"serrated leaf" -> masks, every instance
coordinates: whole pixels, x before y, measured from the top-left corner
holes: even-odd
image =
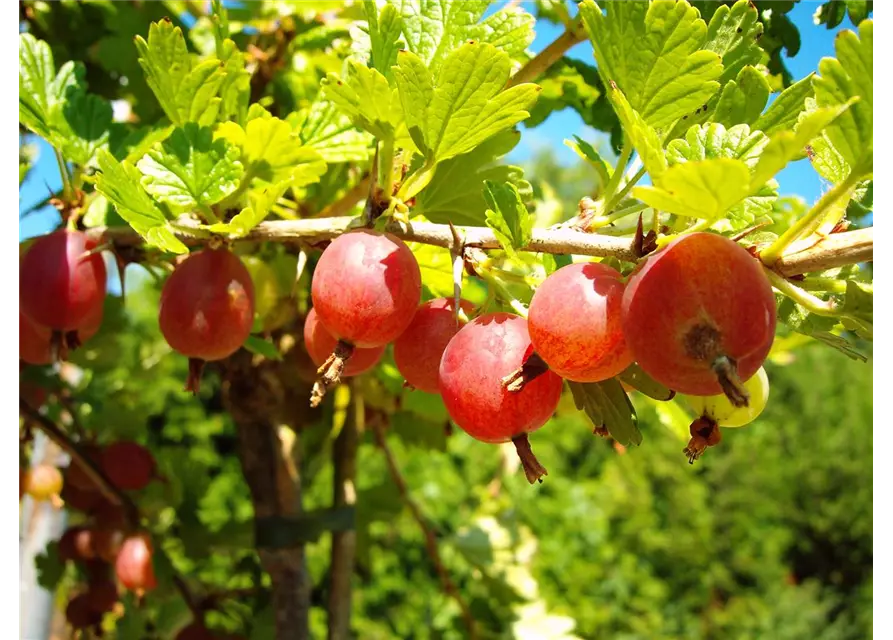
[[[769,84],[763,75],[755,68],[751,66],[746,66],[741,69],[736,79],[728,82],[723,88],[711,116],[711,120],[729,127],[739,124],[751,124],[758,119],[766,104],[770,91]]]
[[[255,335],[250,335],[243,344],[243,347],[254,354],[260,355],[268,359],[277,361],[282,360],[282,355],[271,341],[267,340]]]
[[[222,138],[214,139],[210,127],[201,127],[194,123],[189,123],[179,127],[163,142],[155,146],[136,164],[143,176],[141,182],[148,193],[178,211],[185,211],[209,206],[220,201],[236,189],[243,174],[243,167],[239,160],[239,148]]]
[[[218,116],[221,121],[234,121],[240,124],[244,123],[249,105],[250,95],[250,74],[245,67],[244,55],[232,40],[226,39],[219,45],[218,55],[223,67],[224,77],[219,88],[219,95],[221,99]]]
[[[139,64],[143,68],[147,82],[171,122],[177,125],[193,122],[208,125],[216,120],[221,100],[216,95],[227,74],[219,60],[206,60],[193,67],[181,29],[166,19],[150,24],[148,41],[139,36],[134,39],[139,55]]]
[[[641,2],[610,2],[606,17],[594,0],[585,0],[580,5],[580,14],[592,44],[599,71],[606,86],[613,81],[624,93],[631,107],[640,114],[646,123],[657,129],[663,128],[704,104],[721,87],[717,80],[723,71],[719,53],[701,50],[706,41],[707,26],[696,10],[687,3],[670,0],[657,0],[648,4]]]
[[[402,44],[400,40],[403,28],[402,20],[398,11],[393,5],[385,5],[379,13],[374,0],[364,0],[364,7],[368,23],[371,48],[371,55],[370,66],[376,69],[389,80],[392,75],[391,67],[395,64],[398,51]]]
[[[371,155],[373,147],[373,139],[368,133],[357,130],[352,124],[349,118],[338,110],[330,101],[314,102],[309,109],[291,115],[287,119],[298,133],[303,145],[316,150],[326,163],[356,162],[366,160]]]
[[[54,592],[65,572],[65,563],[60,559],[58,551],[58,542],[54,542],[47,545],[43,552],[37,554],[34,558],[34,564],[37,575],[37,582],[40,587],[50,592]]]
[[[336,74],[330,72],[322,82],[323,97],[336,105],[339,110],[349,117],[355,126],[368,132],[380,139],[393,139],[402,117],[397,94],[393,91],[384,75],[378,71],[364,66],[351,58],[347,62],[347,77],[343,80]]]
[[[742,160],[749,168],[756,166],[761,153],[770,140],[761,131],[753,131],[745,124],[735,126],[728,129],[719,123],[708,123],[704,125],[689,127],[684,139],[673,140],[667,147],[666,156],[671,165],[689,161],[703,160],[713,158],[729,158]]]
[[[594,427],[605,427],[613,438],[623,446],[640,445],[642,441],[642,434],[638,428],[636,412],[619,382],[615,378],[600,382],[587,383],[568,382],[577,408],[584,411]]]
[[[170,230],[167,218],[141,185],[141,173],[128,161],[118,162],[107,150],[100,150],[96,158],[100,172],[96,175],[94,184],[97,191],[106,197],[109,202],[114,205],[120,216],[138,233],[152,245],[176,253],[187,253],[188,249]]]
[[[110,103],[96,95],[81,93],[77,93],[69,96],[62,107],[60,115],[52,119],[54,127],[58,133],[56,139],[63,157],[82,167],[91,164],[98,150],[107,145],[109,134],[109,127],[112,121],[112,108]]]
[[[633,363],[617,376],[618,380],[634,388],[650,398],[661,401],[668,401],[674,397],[675,392],[654,380],[635,363]]]
[[[786,166],[791,161],[803,154],[806,146],[823,131],[826,127],[837,119],[847,110],[850,104],[815,110],[800,120],[794,131],[779,131],[772,135],[768,144],[763,151],[751,178],[751,191],[757,190]]]
[[[524,173],[519,167],[494,165],[495,160],[511,151],[521,138],[518,131],[505,131],[494,136],[471,151],[440,163],[430,183],[417,197],[413,215],[422,215],[432,222],[462,225],[479,226],[484,222],[487,205],[482,190],[485,180],[501,183],[511,182],[518,187]]]
[[[486,180],[483,194],[489,207],[486,213],[486,223],[493,231],[505,251],[511,256],[515,256],[515,250],[525,247],[531,240],[533,220],[526,208],[516,187],[510,183],[497,183]]]
[[[800,115],[805,109],[805,100],[813,96],[814,92],[812,83],[813,73],[805,78],[791,85],[781,92],[773,102],[766,110],[753,124],[753,128],[761,130],[768,135],[781,131],[792,130]]]
[[[608,88],[607,96],[624,128],[624,133],[642,160],[644,166],[653,180],[658,178],[667,168],[668,164],[662,148],[661,140],[654,128],[644,121],[640,114],[633,109],[620,89]]]
[[[724,84],[736,77],[745,66],[758,64],[763,61],[765,54],[757,42],[763,32],[763,25],[760,21],[756,6],[747,0],[740,0],[730,7],[726,5],[720,5],[713,14],[707,29],[707,35],[704,49],[715,52],[722,57],[723,71],[719,83]]]
[[[70,61],[64,64],[56,74],[52,53],[48,44],[35,38],[29,33],[19,35],[19,122],[51,143],[58,146],[57,136],[54,121],[67,97],[82,94],[85,71],[82,64]]]
[[[818,107],[832,107],[848,104],[856,96],[859,100],[829,127],[827,134],[832,143],[851,167],[863,176],[872,171],[873,157],[873,21],[865,20],[859,25],[859,36],[848,30],[840,32],[836,38],[836,50],[838,58],[823,58],[819,63],[819,75],[813,80]]]
[[[248,195],[250,205],[244,208],[227,223],[211,225],[210,230],[219,233],[226,233],[233,237],[242,237],[266,218],[276,201],[281,198],[292,184],[292,180],[288,179],[278,183],[266,184],[259,188],[251,191]]]
[[[223,123],[214,134],[215,138],[224,138],[241,150],[240,160],[244,168],[245,175],[243,180],[256,178],[268,183],[291,181],[296,186],[303,186],[317,182],[327,166],[317,150],[301,146],[300,137],[294,132],[291,124],[278,118],[270,117],[250,119],[243,130],[234,122]]]
[[[588,162],[598,172],[599,176],[603,183],[607,183],[613,170],[612,165],[602,158],[592,145],[578,136],[574,135],[574,141],[565,139],[564,144],[571,149],[582,159]]]
[[[472,41],[492,44],[512,57],[522,53],[533,40],[534,17],[517,7],[503,8],[479,23],[489,4],[489,0],[389,0],[390,4],[397,6],[401,14],[407,49],[419,57],[427,68],[434,70],[446,64],[446,57],[463,42]]]
[[[655,179],[654,186],[636,186],[631,194],[654,208],[680,215],[715,221],[750,193],[749,185],[750,173],[746,164],[741,160],[726,158],[714,158],[674,165]]]
[[[464,44],[448,56],[434,82],[418,57],[409,52],[400,52],[394,72],[408,126],[414,141],[430,160],[437,162],[468,152],[488,138],[515,125],[529,115],[528,111],[535,101],[539,88],[532,84],[522,84],[503,90],[510,74],[510,61],[507,55],[489,44]]]

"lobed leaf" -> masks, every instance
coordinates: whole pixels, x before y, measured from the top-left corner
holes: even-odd
[[[735,80],[730,80],[723,88],[715,105],[710,119],[714,122],[730,127],[739,124],[752,124],[758,119],[766,104],[770,93],[770,87],[762,73],[752,66],[745,66],[741,70]]]
[[[763,25],[760,21],[756,6],[747,0],[740,0],[730,7],[726,5],[720,5],[713,14],[708,25],[704,49],[721,55],[723,71],[718,81],[723,85],[739,75],[740,71],[747,66],[753,66],[765,61],[766,55],[757,42],[763,33]]]
[[[814,95],[812,80],[814,73],[805,78],[791,85],[781,92],[769,107],[753,124],[753,128],[761,130],[769,136],[777,131],[792,130],[800,115],[805,109],[805,101]]]
[[[489,207],[486,213],[486,223],[494,232],[502,247],[511,257],[515,256],[515,250],[523,248],[530,242],[532,235],[533,220],[522,200],[517,188],[509,182],[499,184],[486,179],[483,193]]]
[[[346,79],[342,80],[338,75],[330,72],[322,82],[323,97],[334,104],[346,115],[350,118],[354,125],[380,139],[394,139],[398,125],[402,122],[402,116],[396,91],[393,91],[384,75],[378,71],[364,66],[351,58],[347,62],[348,69]]]
[[[708,220],[718,220],[733,206],[745,198],[750,192],[749,184],[750,172],[746,163],[741,160],[723,157],[687,162],[672,166],[654,180],[654,186],[638,186],[633,188],[632,195],[652,207],[679,215]]]

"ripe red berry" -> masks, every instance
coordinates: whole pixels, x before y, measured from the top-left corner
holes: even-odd
[[[86,593],[81,593],[72,598],[67,605],[65,613],[68,624],[74,629],[84,629],[89,627],[93,627],[100,624],[102,619],[102,614],[94,610],[91,604],[89,597]]]
[[[116,576],[124,588],[134,591],[138,590],[147,591],[154,589],[157,585],[152,562],[153,550],[151,542],[147,534],[138,534],[127,538],[123,543],[115,561]]]
[[[305,319],[304,330],[304,341],[309,356],[316,366],[322,366],[335,349],[337,341],[326,329],[319,320],[316,310],[312,308]],[[343,377],[357,376],[373,368],[379,361],[384,352],[386,347],[383,345],[375,348],[356,348],[348,360],[341,375]]]
[[[104,448],[100,457],[100,461],[103,471],[111,482],[121,489],[137,491],[147,486],[154,476],[156,464],[153,456],[147,449],[138,443],[127,441],[113,442]]]
[[[37,239],[23,257],[20,266],[20,298],[21,310],[32,320],[38,324],[63,333],[80,329],[97,307],[101,308],[106,291],[107,276],[104,262],[100,253],[88,253],[96,248],[97,242],[80,231],[58,231]]]
[[[20,359],[29,364],[38,365],[44,365],[53,363],[52,344],[52,330],[33,321],[20,311],[19,328],[20,333],[19,340]],[[103,317],[103,305],[98,305],[90,313],[83,326],[75,332],[67,334],[67,345],[61,345],[59,356],[62,360],[67,358],[67,351],[66,346],[71,349],[78,347],[94,336],[99,330]]]
[[[773,343],[776,321],[775,297],[760,264],[744,249],[729,239],[710,233],[692,233],[680,237],[649,258],[640,270],[630,277],[623,301],[624,334],[630,349],[641,368],[658,382],[678,392],[693,395],[715,395],[724,392],[737,407],[747,405],[747,394],[741,383],[754,375],[763,363]]]
[[[546,473],[530,452],[527,434],[540,428],[549,420],[559,403],[563,380],[549,370],[527,383],[520,392],[509,392],[502,384],[502,378],[519,368],[532,351],[526,319],[507,313],[494,313],[478,317],[467,324],[454,336],[445,349],[440,366],[440,391],[449,414],[455,423],[475,439],[491,443],[513,441],[520,454],[528,480],[533,482]]]
[[[461,320],[457,323],[454,313],[454,299],[439,298],[424,303],[419,306],[409,326],[394,342],[394,358],[396,366],[408,384],[420,390],[430,393],[439,393],[439,369],[444,350],[451,339],[465,323]],[[461,300],[460,307],[467,314],[471,314],[474,306],[469,302]]]
[[[597,382],[616,376],[633,362],[633,357],[626,345],[622,325],[622,303],[624,288],[620,273],[605,264],[590,262],[567,265],[546,278],[534,294],[530,304],[528,322],[531,340],[536,352],[557,375],[576,382]]]
[[[311,289],[312,301],[322,323],[332,335],[357,347],[369,348],[385,345],[398,337],[410,323],[421,298],[421,278],[419,266],[413,254],[401,240],[390,234],[384,234],[369,230],[359,230],[339,236],[324,251],[315,269]]]
[[[87,527],[78,525],[68,528],[61,536],[58,543],[58,552],[59,558],[63,561],[79,561],[91,559],[95,557],[95,551],[92,542],[92,533]]]
[[[190,358],[190,373],[185,390],[198,393],[203,362],[223,359],[238,350],[249,336],[253,322],[254,310],[254,291],[249,272],[238,258],[229,251],[205,249],[192,254],[178,266],[165,284],[160,300],[159,323],[163,335],[171,348]]]
[[[96,613],[103,614],[112,610],[119,599],[118,589],[114,582],[107,579],[89,583],[86,594],[88,603],[91,609]]]
[[[42,463],[32,467],[25,473],[24,482],[24,491],[35,500],[40,501],[50,500],[54,496],[58,496],[62,490],[63,484],[63,477],[59,469],[52,465]]]

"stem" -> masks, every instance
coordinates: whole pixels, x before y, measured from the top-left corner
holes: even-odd
[[[625,140],[621,152],[609,181],[605,188],[604,202],[612,202],[621,180],[624,174],[625,168],[629,161],[634,149],[633,145],[629,140]]]
[[[800,239],[812,225],[824,215],[828,209],[853,188],[859,181],[859,175],[852,170],[845,179],[823,195],[804,216],[788,229],[769,247],[761,252],[761,259],[764,264],[770,266],[777,262],[787,248],[794,242]]]
[[[394,168],[395,142],[392,136],[389,138],[385,138],[380,141],[380,151],[378,157],[379,166],[378,169],[378,181],[388,199],[392,196],[394,184]]]
[[[348,640],[350,636],[351,598],[351,579],[353,574],[356,550],[356,531],[351,530],[332,532],[332,539],[330,573],[330,587],[328,603],[328,640]],[[332,453],[334,469],[334,485],[333,506],[335,509],[356,505],[356,468],[359,424],[363,419],[365,408],[356,386],[352,390],[352,400],[345,423],[334,443]]]
[[[53,148],[58,165],[63,185],[63,189],[62,193],[63,199],[67,202],[72,202],[74,198],[74,190],[70,173],[68,167],[63,158],[59,150]]]
[[[873,227],[831,234],[821,240],[811,247],[799,252],[782,256],[774,265],[774,270],[784,276],[798,275],[804,273],[815,272],[842,266],[873,261]]]
[[[508,80],[507,88],[534,80],[543,74],[555,63],[572,47],[586,39],[578,20],[566,30],[554,41],[528,62]]]
[[[590,231],[609,225],[618,220],[630,215],[643,211],[650,207],[643,203],[638,203],[613,212],[608,215],[598,217],[593,219],[586,225],[586,229]],[[607,206],[606,211],[610,210]]]
[[[772,270],[764,266],[764,272],[772,285],[780,292],[802,306],[808,311],[817,315],[833,317],[837,317],[841,315],[835,303],[830,300],[823,300],[813,295],[790,282]]]
[[[206,205],[201,205],[199,209],[206,222],[210,224],[216,224],[220,222],[220,220],[210,207]]]
[[[836,294],[845,294],[847,290],[847,281],[839,280],[833,278],[819,277],[808,277],[799,282],[799,287],[807,291],[815,291],[826,292]]]
[[[527,318],[528,314],[528,310],[526,306],[514,297],[511,293],[500,280],[488,272],[487,268],[475,269],[482,279],[490,285],[497,295],[501,299],[512,308],[513,311],[522,317]]]
[[[434,532],[428,524],[421,510],[409,494],[408,486],[400,471],[393,454],[388,446],[380,422],[373,425],[374,436],[377,444],[385,456],[390,475],[397,487],[403,501],[409,509],[412,516],[420,527],[424,536],[426,549],[441,583],[444,592],[458,604],[469,638],[475,640],[478,636],[475,620],[469,607],[456,585],[451,578],[443,563],[438,549],[437,538]]]
[[[641,167],[627,182],[621,190],[613,197],[611,199],[605,207],[604,210],[610,213],[616,205],[617,206],[641,178],[645,175],[646,171],[644,167]],[[642,208],[647,208],[643,206]]]

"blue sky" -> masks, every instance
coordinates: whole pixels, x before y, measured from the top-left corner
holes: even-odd
[[[508,158],[514,162],[520,162],[529,157],[537,147],[547,144],[553,148],[561,162],[572,163],[577,157],[563,145],[563,140],[575,134],[594,143],[601,134],[583,124],[576,112],[566,109],[550,116],[544,123],[532,130],[524,130],[521,142]],[[848,17],[836,28],[831,30],[815,27],[812,22],[812,16],[820,2],[803,0],[788,14],[800,30],[802,44],[798,55],[785,61],[795,79],[799,79],[816,70],[819,61],[822,57],[834,55],[834,36],[843,28],[854,28]],[[61,180],[51,147],[38,138],[32,137],[39,150],[38,163],[20,190],[20,215],[45,198],[50,190],[58,190],[61,186]],[[790,165],[777,176],[781,194],[798,194],[811,203],[822,194],[823,184],[806,159]],[[59,223],[58,214],[49,206],[20,219],[20,239],[46,233]],[[559,35],[560,27],[542,21],[537,27],[537,35],[530,49],[537,53]],[[591,44],[585,42],[574,47],[568,55],[593,64]]]

